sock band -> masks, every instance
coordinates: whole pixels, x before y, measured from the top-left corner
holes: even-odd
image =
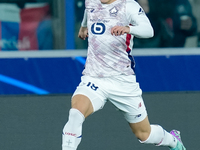
[[[177,140],[174,140],[174,139],[173,135],[172,135],[165,130],[160,126],[158,125],[151,125],[151,132],[147,140],[145,141],[140,141],[141,143],[148,144],[155,144],[157,146],[162,146],[175,147],[177,143]]]
[[[76,149],[81,141],[82,133],[82,125],[85,119],[84,115],[78,110],[73,108],[69,110],[69,117],[68,121],[64,127],[63,130],[63,135],[62,146],[62,150],[65,150],[69,148],[72,149]]]

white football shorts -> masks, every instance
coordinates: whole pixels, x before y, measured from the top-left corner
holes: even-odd
[[[128,75],[130,76],[122,75],[118,75],[120,76],[116,76],[100,78],[88,76],[82,76],[81,78],[81,82],[78,86],[73,95],[81,94],[87,96],[90,100],[93,106],[94,112],[98,111],[98,110],[103,108],[106,102],[109,101],[119,110],[123,113],[126,120],[130,123],[136,123],[141,121],[145,119],[147,115],[146,108],[142,98],[142,91],[139,86],[140,85],[136,82],[136,78],[135,75]]]

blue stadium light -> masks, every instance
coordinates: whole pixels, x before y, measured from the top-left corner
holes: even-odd
[[[32,92],[36,94],[42,95],[49,94],[49,92],[47,91],[34,86],[18,80],[5,76],[1,74],[0,75],[0,81],[14,86],[21,88],[28,91]]]
[[[76,58],[75,56],[75,60],[79,61],[81,64],[85,65],[86,60],[82,57],[81,56],[77,56]]]
[[[75,23],[73,22],[75,21],[74,17],[75,19],[74,0],[65,0],[65,9],[66,23],[65,21],[66,25],[65,24],[66,31],[65,35],[66,48],[67,50],[72,49],[76,48],[75,47],[75,45],[74,32],[75,32],[74,27]]]

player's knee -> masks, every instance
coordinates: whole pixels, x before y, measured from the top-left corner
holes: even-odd
[[[83,114],[78,110],[73,108],[71,108],[69,112],[69,116],[68,121],[64,128],[64,129],[67,128],[75,128],[79,126],[82,126],[83,121],[84,123],[85,118]]]
[[[83,117],[88,117],[92,112],[93,114],[93,107],[91,101],[86,96],[82,95],[75,95],[72,99],[72,108],[77,109],[85,116]]]

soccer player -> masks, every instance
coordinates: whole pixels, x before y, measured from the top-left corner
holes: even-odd
[[[132,131],[142,144],[154,144],[158,146],[166,146],[173,150],[186,150],[181,141],[179,131],[174,130],[170,133],[165,130],[159,125],[150,125],[147,114],[146,108],[142,98],[142,92],[136,80],[134,69],[135,65],[134,60],[130,54],[133,44],[132,40],[134,36],[141,38],[149,38],[153,36],[153,30],[151,25],[143,10],[139,4],[133,0],[85,0],[86,9],[80,30],[78,35],[81,39],[85,39],[88,37],[89,46],[88,47],[88,53],[85,67],[81,81],[73,95],[71,103],[72,107],[69,112],[69,117],[68,121],[64,127],[63,132],[62,150],[76,150],[81,141],[82,133],[82,125],[86,117],[95,112],[103,108],[103,107],[108,100],[121,111],[131,127]]]

